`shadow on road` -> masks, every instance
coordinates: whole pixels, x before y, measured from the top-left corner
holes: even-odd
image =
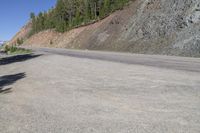
[[[5,65],[18,62],[22,62],[28,60],[41,56],[41,53],[40,55],[26,54],[24,55],[19,55],[8,57],[7,57],[0,59],[0,65]]]
[[[26,76],[26,74],[24,73],[17,73],[19,74],[10,75],[0,76],[0,93],[7,93],[11,92],[11,89],[13,88],[6,88],[5,90],[5,87],[13,84],[19,80],[25,78]]]

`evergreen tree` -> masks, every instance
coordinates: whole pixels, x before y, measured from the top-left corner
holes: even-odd
[[[60,32],[64,32],[72,28],[79,26],[83,24],[86,24],[99,19],[105,17],[115,10],[123,8],[124,5],[130,1],[131,0],[57,0],[55,7],[51,9],[47,12],[40,12],[37,16],[33,13],[29,14],[32,21],[32,29],[30,33],[30,35],[32,35],[43,30],[48,29],[55,29]]]

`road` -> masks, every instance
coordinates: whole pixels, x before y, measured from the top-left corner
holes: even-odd
[[[24,55],[12,57],[0,60],[0,133],[14,133],[18,132],[23,133],[42,133],[46,132],[59,133],[142,133],[200,133],[200,59],[196,58],[177,57],[153,55],[142,55],[121,53],[90,51],[70,50],[43,48],[37,48],[34,55]]]

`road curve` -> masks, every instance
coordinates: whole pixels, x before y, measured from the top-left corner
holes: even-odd
[[[34,50],[34,51],[41,52],[50,54],[54,54],[68,56],[80,58],[96,59],[101,60],[130,64],[148,66],[170,69],[187,71],[198,72],[199,74],[200,70],[200,58],[179,57],[175,56],[171,56],[153,55],[133,54],[129,53],[105,52],[96,51],[80,50],[61,49],[57,48],[30,48]]]

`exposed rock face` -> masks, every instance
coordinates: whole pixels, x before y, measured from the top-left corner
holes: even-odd
[[[200,56],[200,0],[136,0],[123,10],[114,13],[105,19],[97,23],[87,26],[75,29],[70,31],[63,34],[58,33],[51,38],[46,41],[38,41],[35,35],[26,41],[27,45],[33,44],[39,46],[48,46],[43,44],[49,44],[49,40],[53,40],[53,45],[47,45],[53,47],[74,48],[89,49],[104,50],[125,51],[138,53],[157,54],[177,55],[188,56]],[[45,40],[47,33],[41,31],[38,35]]]
[[[129,40],[130,44],[130,51],[136,52],[149,53],[168,54],[177,55],[196,56],[200,55],[200,40],[199,42],[200,34],[200,0],[144,0],[141,4],[140,8],[138,8],[137,13],[132,17],[132,21],[129,21],[129,28],[128,32],[122,34],[122,39]]]

